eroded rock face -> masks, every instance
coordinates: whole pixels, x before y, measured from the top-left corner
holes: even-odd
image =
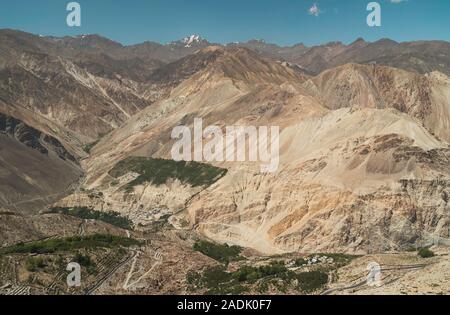
[[[0,113],[0,134],[11,136],[28,147],[36,150],[43,154],[48,154],[50,150],[56,153],[58,157],[64,160],[69,160],[77,164],[77,162],[74,156],[64,148],[64,146],[56,139],[39,131],[12,117],[4,115]]]
[[[450,85],[447,77],[437,72],[425,75],[383,66],[352,64],[347,64],[324,72],[305,83],[306,87],[319,98],[329,108],[333,110],[346,107],[365,108],[393,108],[419,120],[433,134],[446,141],[450,141],[450,110],[448,105]]]
[[[276,174],[262,174],[243,168],[231,172],[214,187],[202,192],[189,203],[184,214],[198,231],[219,242],[230,242],[255,248],[266,253],[298,251],[303,252],[326,252],[330,251],[363,253],[405,249],[410,246],[428,242],[436,236],[449,237],[450,209],[448,205],[450,152],[445,144],[432,140],[432,136],[423,128],[404,116],[378,110],[336,111],[318,120],[313,119],[285,129],[281,135],[281,166]],[[367,125],[358,125],[358,120],[365,121]]]
[[[187,201],[193,196],[203,189],[200,187],[193,187],[183,184],[178,181],[172,181],[165,184],[157,186],[147,183],[134,187],[132,191],[128,191],[123,187],[134,177],[123,178],[113,186],[107,187],[102,187],[86,191],[79,191],[59,201],[53,206],[60,207],[86,207],[94,210],[107,212],[114,211],[119,213],[129,218],[138,226],[145,226],[163,218],[174,214],[184,209]]]
[[[252,247],[264,253],[291,252],[341,252],[362,253],[379,252],[404,249],[431,241],[435,235],[449,239],[450,209],[445,197],[449,192],[449,180],[402,180],[385,187],[380,187],[373,193],[355,193],[347,189],[325,184],[306,183],[291,178],[305,176],[301,173],[294,172],[281,174],[291,179],[272,185],[269,180],[257,175],[236,182],[235,191],[210,191],[200,194],[188,207],[188,217],[193,226],[200,232],[219,242],[229,242]],[[236,189],[241,184],[242,191]]]

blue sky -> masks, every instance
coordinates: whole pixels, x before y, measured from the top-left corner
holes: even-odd
[[[378,28],[369,28],[366,23],[368,0],[129,0],[79,0],[82,10],[82,26],[78,28],[71,28],[66,25],[66,6],[69,0],[1,0],[0,5],[0,28],[13,28],[37,34],[56,36],[86,34],[99,34],[125,44],[132,44],[149,40],[164,43],[181,38],[190,34],[199,34],[211,42],[224,43],[249,40],[255,38],[283,45],[290,45],[302,42],[308,45],[313,45],[333,41],[351,42],[359,37],[372,41],[382,38],[389,38],[399,41],[426,39],[438,39],[450,41],[450,0],[378,0],[382,7],[382,26]],[[315,5],[320,10],[317,15],[310,14],[309,9]]]

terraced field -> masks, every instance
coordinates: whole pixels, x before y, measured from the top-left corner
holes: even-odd
[[[51,294],[49,295],[82,294],[92,294],[120,267],[131,259],[136,253],[130,246],[139,246],[139,242],[130,238],[122,238],[105,235],[95,235],[86,237],[56,238],[43,240],[35,242],[23,243],[1,249],[0,254],[0,295]],[[66,279],[69,273],[66,268],[70,262],[78,262],[81,266],[81,287],[68,287]]]

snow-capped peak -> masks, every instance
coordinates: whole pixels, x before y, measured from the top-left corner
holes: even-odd
[[[186,37],[183,39],[183,43],[184,43],[186,48],[187,48],[191,47],[193,43],[199,43],[201,41],[201,37],[198,35],[192,35],[188,37]]]

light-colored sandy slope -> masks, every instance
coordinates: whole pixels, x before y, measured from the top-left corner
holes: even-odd
[[[213,187],[197,196],[190,204],[187,211],[189,219],[197,229],[212,239],[222,242],[231,242],[252,247],[267,253],[282,251],[340,251],[365,252],[371,246],[379,250],[397,249],[423,236],[421,229],[436,233],[448,233],[446,226],[450,225],[449,208],[444,196],[449,194],[448,175],[449,151],[411,118],[396,111],[365,109],[355,110],[343,109],[331,113],[321,118],[312,118],[285,129],[281,135],[281,168],[276,174],[262,174],[244,167],[237,168]],[[443,175],[442,183],[437,179]]]
[[[173,90],[169,98],[157,103],[131,118],[126,124],[103,139],[96,147],[91,156],[84,165],[88,172],[87,184],[91,187],[99,185],[103,175],[119,161],[130,155],[159,156],[170,158],[170,152],[173,142],[170,137],[173,127],[180,125],[192,126],[195,117],[203,118],[204,126],[213,125],[223,126],[228,125],[262,125],[269,124],[284,126],[291,124],[301,117],[321,115],[328,111],[300,86],[305,78],[290,68],[277,63],[260,59],[245,49],[235,49],[230,51],[224,50],[222,56],[214,63],[185,81]]]
[[[408,114],[412,117],[416,118],[434,134],[443,140],[450,142],[450,100],[449,96],[450,90],[450,82],[448,77],[443,74],[436,72],[424,75],[384,66],[349,64],[325,71],[305,83],[305,87],[320,99],[328,108],[333,109],[348,107],[393,108]]]
[[[281,135],[282,140],[281,145],[282,150],[281,155],[287,158],[292,157],[305,156],[318,150],[326,150],[335,146],[341,141],[346,139],[353,138],[357,139],[361,137],[368,138],[379,135],[396,134],[404,136],[413,140],[415,145],[426,150],[442,147],[442,143],[436,139],[413,119],[407,115],[394,110],[360,109],[353,109],[345,108],[339,110],[333,111],[322,117],[305,119],[299,123],[286,128]],[[291,160],[286,160],[285,163],[290,164]]]
[[[431,97],[433,106],[430,114],[424,118],[424,124],[438,136],[445,141],[450,142],[450,79],[449,77],[439,72],[433,72],[426,75],[427,80],[431,83]]]

